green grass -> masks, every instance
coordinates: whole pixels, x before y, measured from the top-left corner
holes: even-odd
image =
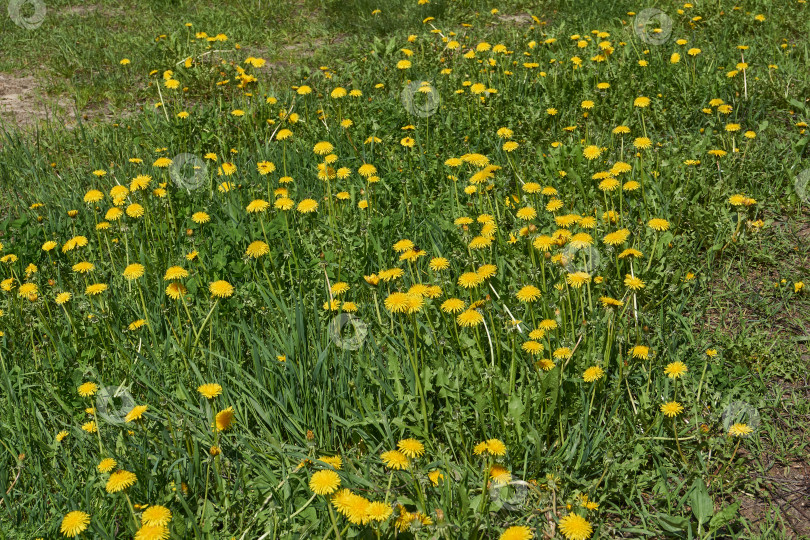
[[[594,538],[799,538],[810,534],[804,509],[810,400],[807,382],[810,296],[793,285],[808,279],[808,202],[793,181],[807,165],[810,120],[806,4],[711,3],[684,10],[662,6],[674,20],[671,40],[648,47],[631,31],[633,3],[437,1],[403,5],[359,2],[100,3],[80,16],[54,2],[42,27],[27,32],[0,18],[0,73],[28,65],[51,96],[69,96],[83,112],[108,107],[113,120],[4,127],[0,141],[0,256],[0,280],[13,278],[10,291],[0,291],[0,498],[0,537],[57,539],[64,514],[79,509],[92,515],[87,538],[131,537],[137,530],[130,502],[171,508],[170,538],[395,538],[394,522],[408,512],[421,512],[434,522],[399,533],[398,538],[498,538],[508,526],[529,526],[537,537],[561,538],[560,521],[576,512],[591,523]],[[341,486],[393,508],[393,516],[375,528],[331,519],[327,501],[307,486],[321,455],[342,457]],[[601,279],[576,289],[560,265],[531,242],[566,227],[591,234],[600,259],[590,275]],[[328,286],[345,281],[367,335],[358,349],[338,347]],[[180,188],[156,159],[210,153],[199,189]],[[400,96],[408,81],[430,80],[442,100],[435,116],[410,115]],[[443,294],[411,315],[390,313],[385,298],[418,284],[439,285]],[[482,153],[498,166],[483,193],[463,193],[477,166],[446,166],[447,158]],[[149,407],[143,420],[120,424],[132,401],[82,399],[76,388],[89,380]],[[379,456],[410,436],[424,443],[426,453],[403,472],[385,468]],[[150,174],[149,188],[130,192],[124,206],[142,204],[144,216],[112,218],[110,188]],[[564,206],[555,215],[594,216],[594,228],[558,224],[545,208],[551,197],[520,188],[526,182],[555,187]],[[108,476],[95,467],[106,456],[139,478],[125,496],[104,491]],[[639,181],[639,190],[603,192],[592,176],[622,160],[633,167],[618,179]],[[480,325],[465,329],[439,307],[449,297],[480,302]],[[328,140],[349,177],[320,180],[313,145]],[[165,270],[177,264],[189,270],[183,302],[166,296]],[[283,187],[295,203],[310,198],[320,203],[313,215],[272,208]],[[496,275],[472,290],[459,286],[458,277],[485,264],[497,265]],[[544,354],[532,357],[522,346],[543,318],[559,324],[539,339]],[[407,238],[428,254],[412,263],[402,261],[392,246]],[[497,226],[490,246],[469,248],[487,214]],[[83,432],[87,406],[114,408],[110,418],[97,411],[100,435]],[[533,363],[563,346],[574,351],[547,373]],[[477,456],[477,443],[494,437],[505,443],[506,456]],[[236,422],[227,431],[211,431],[216,413],[233,406]],[[505,45],[508,54],[479,51],[475,60],[460,56],[481,41]],[[494,461],[508,469],[512,482],[484,484]],[[208,286],[219,279],[235,285],[234,296],[215,300]],[[611,248],[602,238],[622,226],[630,231],[628,244]],[[400,267],[403,277],[372,285],[363,277]],[[731,439],[727,429],[738,420],[756,428],[749,438]],[[202,399],[195,388],[210,381],[223,385],[222,396]],[[685,407],[675,420],[663,416],[659,405],[674,399]],[[535,303],[520,302],[516,295],[527,284],[543,290]],[[606,62],[591,61],[603,39],[616,48]],[[682,378],[667,378],[663,369],[677,360],[689,368]],[[269,253],[255,260],[245,254],[255,240],[268,243]],[[121,273],[134,262],[145,266],[144,276],[129,282]],[[357,172],[365,162],[375,165],[380,182],[369,182]],[[508,126],[518,147],[507,152],[497,130]],[[623,282],[631,271],[646,283],[635,295]],[[749,207],[733,207],[728,197],[740,193],[758,201]],[[329,98],[337,86],[363,91],[360,97]],[[65,251],[61,247],[75,235],[85,235],[89,245]],[[272,203],[264,214],[245,211],[256,198]],[[591,365],[605,370],[596,384],[582,381]],[[654,217],[668,220],[669,230],[657,233],[646,224]],[[654,146],[635,153],[632,139],[646,135]],[[644,253],[639,261],[616,256],[631,245]],[[193,36],[198,31],[229,36],[212,44]],[[36,300],[17,293],[22,283],[37,284]],[[463,42],[456,54],[445,50],[442,35]],[[600,295],[625,300],[617,310],[603,307]],[[428,268],[436,255],[449,259],[446,271]],[[82,200],[90,188],[105,193],[98,204]],[[708,103],[717,97],[733,107],[727,115]],[[215,174],[224,161],[237,166],[231,177]],[[257,79],[239,89],[238,67]],[[98,296],[84,292],[92,282],[110,286]],[[96,265],[89,275],[72,270],[82,260]],[[747,73],[727,76],[743,54]],[[633,358],[634,345],[649,346],[650,357]],[[516,211],[530,205],[538,216],[524,221]],[[181,83],[176,91],[165,86],[164,70]],[[498,92],[471,96],[474,82]],[[272,161],[276,170],[262,176],[256,164]],[[257,69],[244,62],[249,55],[268,61]],[[583,494],[600,506],[587,510],[578,503]],[[615,209],[621,223],[609,224],[602,215]],[[445,478],[434,486],[427,473],[439,469]],[[652,99],[648,108],[632,106],[638,95]],[[584,156],[589,144],[602,150],[593,161]],[[294,132],[285,142],[274,139],[282,127]],[[611,134],[618,124],[632,128],[629,136]],[[316,90],[306,97],[294,92],[303,83]],[[593,36],[581,49],[570,35]],[[202,210],[211,216],[203,225],[191,217]],[[73,294],[63,306],[54,301],[61,291]],[[283,120],[287,110],[301,115],[295,124]]]

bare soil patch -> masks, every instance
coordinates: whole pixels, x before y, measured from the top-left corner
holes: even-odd
[[[810,538],[810,465],[798,462],[785,466],[774,466],[760,479],[762,488],[758,493],[742,493],[740,499],[741,505],[740,512],[759,530],[765,529],[768,520],[782,520],[788,538]]]
[[[45,95],[33,76],[18,76],[11,74],[0,73],[0,124],[9,124],[21,127],[29,126],[39,121],[56,117],[73,118],[69,102],[63,98],[51,98]]]
[[[724,279],[721,261],[709,285],[708,293],[712,300],[703,320],[697,321],[694,330],[696,334],[706,327],[729,336],[737,336],[755,331],[768,343],[790,344],[803,366],[810,366],[810,342],[806,340],[810,319],[802,303],[780,300],[792,291],[794,282],[806,277],[810,271],[810,260],[804,247],[810,234],[810,224],[805,213],[799,216],[774,216],[771,226],[760,232],[760,248],[751,248],[745,255],[745,265],[732,265]],[[754,489],[747,488],[734,493],[741,505],[740,512],[764,538],[783,530],[787,539],[810,539],[810,458],[806,455],[781,456],[773,442],[763,437],[764,448],[757,460],[761,468],[751,459],[750,468]],[[805,426],[810,418],[799,410],[789,406],[771,416],[775,431],[784,435],[788,447],[808,440]],[[810,382],[806,369],[798,368],[790,380],[772,375],[767,382],[772,399],[783,392],[807,400],[810,396]]]
[[[519,14],[498,14],[497,19],[501,22],[506,24],[521,25],[531,25],[534,21],[531,15],[527,13],[523,13]]]
[[[106,16],[113,16],[122,14],[120,10],[95,4],[83,4],[81,5],[70,6],[59,9],[56,13],[59,15],[68,16],[75,16],[84,17],[93,15],[97,13]]]

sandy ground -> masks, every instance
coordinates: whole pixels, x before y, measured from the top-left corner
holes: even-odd
[[[33,125],[42,120],[52,119],[56,116],[70,118],[74,117],[69,103],[64,99],[55,100],[46,96],[41,90],[33,76],[17,76],[12,74],[0,73],[0,126],[17,126],[22,128]]]

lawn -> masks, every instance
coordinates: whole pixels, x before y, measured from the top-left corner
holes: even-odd
[[[810,538],[810,132],[810,10],[804,0],[688,3],[438,0],[379,1],[49,2],[10,0],[0,16],[0,538],[271,539],[315,538],[366,539]]]

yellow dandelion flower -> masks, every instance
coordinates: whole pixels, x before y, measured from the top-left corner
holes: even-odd
[[[474,288],[478,286],[483,280],[479,274],[475,272],[464,272],[458,279],[458,285],[465,288]]]
[[[71,511],[63,517],[60,527],[60,533],[64,536],[70,538],[78,536],[87,529],[90,522],[90,515],[81,511]]]
[[[440,309],[446,313],[458,313],[464,310],[467,304],[464,301],[457,298],[450,298],[441,304]]]
[[[195,212],[191,218],[194,223],[201,224],[207,223],[210,221],[210,217],[207,213],[203,212]]]
[[[106,458],[101,460],[97,466],[98,471],[102,473],[108,473],[116,467],[117,463],[115,459],[111,458]]]
[[[228,282],[224,280],[219,280],[214,282],[210,283],[209,288],[212,296],[219,298],[226,298],[231,297],[234,291],[234,287]]]
[[[142,514],[141,518],[144,525],[157,526],[161,526],[166,527],[172,518],[172,512],[167,508],[160,505],[151,505]]]
[[[566,540],[586,540],[591,537],[593,531],[590,523],[584,518],[576,514],[570,514],[559,520],[560,532],[565,536]]]
[[[123,470],[118,470],[111,474],[107,481],[105,488],[108,493],[114,493],[122,491],[130,487],[136,483],[137,479],[136,475],[131,472]]]
[[[751,427],[744,423],[735,423],[729,428],[728,435],[734,437],[744,437],[749,435],[754,432]]]
[[[297,208],[298,212],[303,214],[315,212],[319,204],[315,200],[307,198],[303,200],[298,204]]]
[[[680,361],[676,361],[668,364],[665,368],[664,372],[668,377],[672,379],[676,379],[682,376],[688,372],[688,367],[684,363]]]
[[[127,266],[123,271],[123,275],[126,279],[131,281],[140,278],[145,273],[145,268],[142,264],[134,263]]]
[[[524,343],[521,348],[532,355],[536,355],[541,353],[545,347],[542,344],[536,341],[531,340]]]
[[[403,453],[397,450],[390,450],[381,454],[381,459],[387,468],[394,470],[399,470],[408,469],[410,464],[407,456]]]
[[[421,457],[424,453],[425,449],[423,444],[417,440],[412,438],[409,438],[398,441],[398,450],[403,453],[407,458],[414,459]]]
[[[491,455],[496,456],[504,456],[507,450],[505,444],[499,439],[494,438],[486,440],[487,450]]]
[[[649,347],[640,345],[635,345],[630,351],[631,355],[635,358],[642,359],[647,359],[649,355]]]
[[[428,473],[428,477],[431,482],[434,486],[439,486],[440,481],[444,479],[444,476],[440,470],[436,469]]]
[[[527,285],[520,289],[515,295],[519,301],[526,303],[534,302],[536,300],[541,296],[541,292],[539,288],[531,285]]]
[[[624,281],[625,286],[633,290],[639,290],[645,287],[645,284],[640,278],[627,274]]]
[[[467,309],[459,314],[457,317],[457,322],[460,326],[465,327],[472,327],[476,326],[484,321],[483,315],[475,309]]]
[[[499,540],[530,540],[534,538],[534,534],[532,533],[530,528],[526,526],[512,526],[507,529],[499,536]]]
[[[330,143],[326,141],[322,141],[315,144],[313,148],[313,151],[315,154],[324,156],[330,154],[334,150],[334,146]]]
[[[98,384],[91,382],[86,382],[78,387],[78,394],[82,397],[92,397],[98,390]]]
[[[633,144],[635,148],[640,149],[648,149],[652,146],[652,142],[649,138],[645,137],[640,137],[633,140]]]
[[[189,276],[189,272],[183,268],[179,266],[172,266],[165,271],[164,280],[168,281],[180,279],[184,278]]]
[[[233,407],[229,407],[219,412],[218,412],[215,418],[215,426],[217,431],[224,431],[228,429],[231,425],[233,421],[234,417],[234,412]]]
[[[682,405],[676,401],[672,401],[664,403],[660,407],[660,409],[663,414],[668,417],[673,418],[680,414],[684,409]]]
[[[270,248],[268,244],[262,241],[254,241],[247,247],[246,252],[247,256],[255,259],[259,257],[268,253]]]
[[[148,408],[148,405],[139,405],[134,407],[129,411],[125,417],[125,422],[129,423],[130,422],[141,419],[143,415]]]
[[[648,226],[657,231],[665,231],[669,229],[670,224],[667,220],[659,218],[653,218],[648,222]]]
[[[593,382],[597,381],[603,377],[604,371],[601,367],[597,366],[592,366],[585,370],[583,374],[583,380],[586,382]]]
[[[220,384],[214,383],[207,383],[198,387],[197,390],[201,395],[208,399],[212,399],[222,394],[222,388]]]
[[[167,286],[166,291],[167,296],[175,300],[179,299],[186,294],[187,290],[185,286],[180,283],[176,282],[172,282]]]

